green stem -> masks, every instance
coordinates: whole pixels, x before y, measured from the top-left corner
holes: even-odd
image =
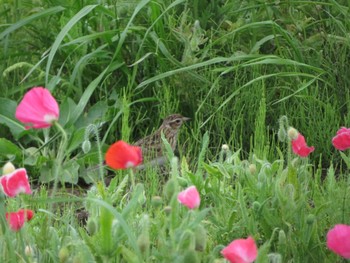
[[[130,177],[132,188],[133,190],[135,187],[135,180],[134,175],[134,171],[132,168],[128,170],[130,170]]]
[[[86,129],[92,128],[91,129],[92,132],[93,130],[96,140],[97,147],[98,151],[99,169],[99,175],[101,179],[103,186],[105,186],[104,176],[103,163],[103,158],[101,150],[101,143],[97,127],[95,126],[97,125],[89,125],[91,126]]]
[[[64,155],[66,148],[68,140],[67,134],[66,133],[62,126],[57,122],[54,122],[55,127],[61,132],[62,138],[57,156],[55,163],[57,163],[56,164],[53,171],[54,171],[54,185],[53,190],[51,194],[51,197],[54,197],[56,193],[57,189],[58,182],[58,178],[60,173],[61,168],[63,164]],[[52,204],[51,207],[52,209]]]

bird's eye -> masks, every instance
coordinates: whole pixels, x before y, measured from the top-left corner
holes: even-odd
[[[176,121],[177,124],[180,124],[181,122],[180,118],[179,120],[178,118]]]

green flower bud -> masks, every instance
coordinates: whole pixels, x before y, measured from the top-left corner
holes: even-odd
[[[188,182],[185,178],[181,177],[178,177],[177,179],[180,186],[184,188],[188,186]]]
[[[284,128],[280,128],[278,131],[277,135],[279,140],[279,141],[283,142],[285,141],[287,136],[286,132]]]
[[[282,253],[283,254],[285,253],[287,246],[287,239],[286,234],[283,230],[282,228],[278,233],[278,252]]]
[[[253,204],[253,209],[255,213],[259,213],[261,208],[261,206],[260,202],[256,201],[254,201]]]
[[[307,217],[306,222],[308,225],[312,225],[316,220],[316,219],[315,215],[311,214],[310,213]]]
[[[143,234],[140,234],[137,240],[137,244],[139,248],[142,253],[146,253],[149,249],[150,245],[150,242],[149,235],[145,233],[141,233]]]
[[[82,144],[82,149],[85,154],[89,152],[90,152],[91,148],[91,142],[88,140],[84,140],[84,142]]]
[[[199,251],[203,251],[205,249],[207,240],[207,232],[203,225],[199,224],[195,230],[195,250]]]
[[[165,196],[167,199],[171,199],[175,192],[176,186],[176,181],[175,183],[174,179],[169,179],[171,180],[168,180],[164,187],[163,192]]]
[[[184,254],[184,258],[183,262],[186,263],[197,263],[197,262],[199,263],[200,261],[196,251],[195,251],[191,249],[190,250],[186,250]]]
[[[163,203],[162,198],[159,196],[153,196],[151,202],[152,206],[154,206],[156,208],[160,207]]]
[[[59,256],[59,261],[60,263],[64,263],[67,262],[67,261],[69,257],[69,251],[67,247],[62,247],[59,251],[58,258]]]
[[[164,206],[164,211],[166,215],[170,215],[171,211],[172,211],[172,207],[170,206],[166,206],[165,208]]]
[[[98,225],[96,220],[94,219],[96,218],[92,218],[90,217],[87,222],[86,226],[87,230],[90,235],[94,235],[96,232],[98,228]]]
[[[75,255],[72,262],[75,263],[83,263],[84,261],[81,256],[82,255],[77,254],[79,255]]]

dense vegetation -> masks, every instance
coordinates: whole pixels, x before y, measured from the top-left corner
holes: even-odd
[[[53,183],[57,172],[56,165],[61,165],[59,181],[76,186],[79,181],[94,185],[85,197],[58,197],[50,199],[45,187],[38,188],[33,195],[6,200],[7,209],[29,207],[36,212],[34,218],[18,233],[7,232],[0,239],[0,254],[10,262],[57,262],[95,262],[188,262],[186,255],[204,263],[221,258],[220,250],[235,238],[254,236],[259,246],[259,262],[319,262],[340,262],[340,258],[328,251],[325,245],[325,236],[328,229],[338,223],[350,224],[348,166],[342,164],[345,158],[332,145],[331,140],[341,126],[349,126],[350,44],[350,17],[348,1],[214,1],[156,0],[128,1],[56,0],[16,1],[0,0],[0,128],[1,165],[11,160],[17,167],[26,167],[33,184]],[[130,191],[129,171],[109,172],[116,175],[107,189],[99,183],[95,166],[108,146],[120,138],[131,143],[157,129],[163,118],[172,113],[180,113],[192,119],[181,131],[178,148],[179,162],[171,158],[170,176],[166,177],[154,170],[134,174],[137,186]],[[17,104],[29,88],[41,85],[50,90],[60,105],[60,123],[67,135],[68,140],[62,154],[62,134],[58,129],[27,130],[13,117]],[[282,142],[277,134],[290,125],[299,130],[316,150],[307,158],[292,156],[288,139]],[[177,203],[176,193],[186,186],[195,184],[203,199],[197,211],[188,211]],[[75,210],[83,206],[90,212],[90,226],[97,228],[88,232],[77,222]],[[199,231],[206,243],[201,249],[193,244]],[[66,205],[59,215],[53,206],[58,203]],[[83,151],[81,147],[85,141],[91,142],[91,149]],[[23,249],[29,244],[33,254],[26,255]],[[279,122],[281,116],[288,116],[288,123]],[[221,149],[223,144],[229,145],[228,152]],[[154,201],[159,195],[161,204]],[[60,258],[66,252],[67,259]]]

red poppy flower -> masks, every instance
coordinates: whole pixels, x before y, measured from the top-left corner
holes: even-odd
[[[346,259],[350,259],[350,225],[338,224],[327,233],[327,247],[335,253],[341,256]]]
[[[186,206],[190,209],[193,209],[199,207],[200,203],[200,196],[198,191],[195,186],[191,186],[186,189],[178,194],[178,201],[182,204]]]
[[[304,136],[299,133],[297,138],[294,140],[292,140],[292,148],[293,152],[301,157],[307,157],[310,153],[314,151],[315,148],[312,146],[310,147],[306,144]]]
[[[0,177],[0,185],[5,195],[9,197],[14,197],[20,193],[32,194],[30,193],[32,193],[28,179],[27,173],[25,168],[19,168],[21,169],[17,169],[12,172],[8,174],[6,174]]]
[[[234,263],[249,263],[253,262],[256,258],[258,253],[258,250],[255,241],[252,237],[248,237],[247,239],[239,239],[235,240],[222,250],[221,253],[229,262]]]
[[[24,209],[20,209],[19,211],[15,212],[6,213],[6,219],[8,222],[10,227],[13,231],[17,231],[22,228],[24,224],[26,221],[30,221],[34,215],[34,213],[32,210]]]
[[[24,96],[22,100],[17,107],[15,115],[17,119],[26,125],[26,129],[33,127],[33,128],[37,129],[50,127],[54,121],[57,121],[59,117],[59,107],[57,102],[53,96],[51,95],[50,91],[42,87],[35,87],[28,91]]]
[[[350,148],[350,128],[347,128],[343,127],[337,131],[337,135],[332,139],[332,143],[335,148],[342,151],[346,150]]]
[[[140,147],[130,145],[125,142],[121,140],[120,140],[110,146],[106,153],[105,157],[106,163],[108,166],[114,169],[126,169],[131,167],[135,167],[142,163],[142,152]]]

